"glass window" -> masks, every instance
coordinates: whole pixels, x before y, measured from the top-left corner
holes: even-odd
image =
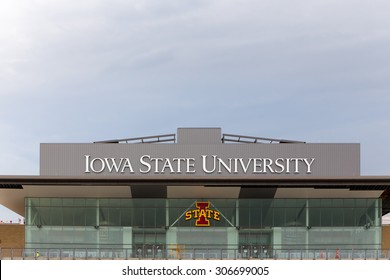
[[[262,210],[262,227],[273,227],[273,208],[265,207],[263,207]]]
[[[343,208],[344,216],[344,226],[355,226],[356,224],[355,220],[355,216],[354,209],[352,208]]]
[[[84,226],[86,225],[85,216],[85,208],[77,207],[78,208],[74,208],[74,225],[77,226]]]
[[[142,208],[133,208],[133,212],[132,210],[134,224],[133,226],[139,227],[143,227],[144,225],[144,209]]]
[[[145,208],[144,211],[144,227],[155,227],[156,225],[156,209],[154,208]]]
[[[77,198],[75,199],[74,200],[74,206],[85,207],[86,203],[85,199],[83,198]]]
[[[51,211],[50,207],[41,207],[37,208],[38,212],[39,222],[36,224],[45,225],[50,225],[51,223]]]
[[[97,218],[97,209],[95,208],[87,208],[85,209],[86,221],[86,225],[89,226],[93,226],[98,225]]]
[[[332,204],[333,207],[337,207],[341,208],[344,207],[344,200],[342,199],[333,199]]]
[[[367,204],[367,200],[365,199],[356,199],[355,202],[355,206],[358,208],[366,208]]]
[[[99,225],[109,225],[109,208],[105,207],[100,207],[99,210]]]
[[[250,224],[251,228],[260,228],[262,224],[262,217],[261,208],[251,208],[250,211]]]
[[[240,207],[239,212],[239,221],[240,227],[244,227],[249,228],[251,226],[250,223],[250,217],[251,217],[250,213],[250,209],[248,208],[246,208]]]
[[[97,205],[97,200],[95,199],[91,199],[87,198],[85,201],[86,205],[86,207],[96,207]]]
[[[344,208],[333,208],[332,213],[332,220],[333,226],[344,226]]]
[[[321,226],[326,227],[328,227],[332,226],[332,208],[322,208],[321,211]]]
[[[121,213],[120,208],[109,208],[109,225],[112,226],[120,226],[121,224],[121,216],[120,218]]]
[[[58,207],[54,207],[52,208],[51,209],[51,225],[56,226],[61,226],[63,225],[62,212],[62,208]]]
[[[277,227],[281,227],[288,226],[286,223],[286,221],[285,212],[286,212],[284,208],[273,208],[272,211],[273,209],[274,218],[273,222],[273,226]]]
[[[39,206],[47,207],[51,205],[51,199],[49,198],[40,198],[40,201]]]
[[[74,199],[72,198],[64,198],[62,202],[64,207],[70,207],[74,206]]]
[[[51,207],[62,207],[62,199],[60,198],[52,198],[51,201]]]
[[[332,199],[321,199],[321,207],[332,207]]]
[[[72,208],[66,207],[64,208],[63,209],[63,226],[73,226],[74,224],[74,209]]]
[[[99,206],[102,207],[109,207],[110,205],[110,199],[99,199]]]
[[[121,200],[119,199],[109,199],[109,206],[115,208],[119,208],[121,205]]]
[[[343,206],[346,207],[355,207],[355,199],[343,199]]]
[[[305,217],[305,208],[299,209],[294,207],[290,207],[285,209],[286,221],[286,225],[284,226],[305,226],[305,224],[301,224],[302,218],[301,216]],[[305,220],[304,218],[303,221]]]
[[[309,226],[313,227],[317,227],[321,226],[321,208],[310,208],[309,211]]]
[[[132,218],[132,208],[120,208],[121,215],[121,226],[126,226],[128,227],[133,225]]]
[[[38,198],[28,198],[29,202],[29,207],[30,205],[33,206],[39,206],[40,204],[40,199]]]
[[[164,227],[166,224],[166,211],[165,207],[163,208],[159,207],[161,208],[156,208],[156,214],[155,212],[156,220],[156,227]]]

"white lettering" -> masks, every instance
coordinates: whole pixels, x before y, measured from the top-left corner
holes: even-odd
[[[103,171],[105,168],[105,163],[103,159],[101,158],[93,158],[95,159],[91,160],[90,165],[90,169],[95,173],[99,173],[103,172]],[[95,162],[98,161],[100,162],[100,169],[95,169]]]
[[[239,173],[248,174],[290,174],[291,171],[295,174],[301,174],[305,172],[308,174],[312,174],[312,168],[315,158],[278,158],[274,159],[266,157],[242,158],[220,158],[216,155],[209,156],[205,155],[201,155],[202,165],[203,172],[207,174],[217,173],[222,174],[235,174]],[[142,155],[139,160],[139,170],[135,172],[142,174],[147,174],[151,172],[161,174],[171,173],[169,174],[182,173],[192,174],[197,172],[196,158],[171,158],[167,157],[163,158],[156,158],[149,155]],[[112,173],[134,173],[132,162],[130,158],[99,158],[101,157],[91,158],[91,155],[84,155],[84,173],[94,173],[98,174],[103,172]]]
[[[169,168],[170,172],[171,173],[175,173],[173,169],[172,165],[169,159],[167,158],[166,157],[164,164],[161,169],[161,172],[164,173],[165,173],[165,169],[168,168]]]
[[[161,158],[151,158],[151,161],[154,162],[154,167],[155,165],[154,172],[155,173],[159,173],[158,165],[160,160],[162,163],[163,159]]]
[[[204,172],[209,174],[214,172],[216,168],[216,157],[218,156],[214,155],[212,156],[213,158],[213,169],[209,170],[208,170],[206,166],[207,164],[207,156],[205,155],[200,156],[202,157],[202,164],[203,170]]]
[[[280,168],[280,170],[276,170],[276,167],[274,171],[276,172],[274,173],[280,174],[284,172],[285,167],[283,163],[284,163],[284,159],[282,158],[277,158],[275,162],[275,165]]]
[[[261,160],[263,159],[259,158],[254,158],[252,159],[254,163],[253,164],[253,173],[262,173],[261,166],[262,168],[262,164]]]
[[[270,173],[274,173],[274,169],[273,171],[271,164],[272,165],[273,163],[272,159],[268,158],[264,158],[263,160],[264,164],[264,167],[263,172],[266,173],[267,173],[267,169],[268,169]]]
[[[218,173],[222,173],[222,167],[221,169],[222,165],[228,173],[231,173],[231,166],[232,160],[231,158],[227,159],[229,160],[229,165],[225,163],[222,159],[218,158]]]
[[[134,171],[129,158],[127,158],[126,157],[125,162],[121,170],[121,173],[124,173],[126,168],[130,169],[129,170],[129,173],[134,173]]]
[[[106,158],[104,159],[109,172],[111,173],[114,168],[117,174],[119,171],[119,167],[121,166],[123,159],[122,157],[120,160],[118,165],[116,161],[115,162],[115,158]]]
[[[304,161],[306,163],[307,167],[307,169],[306,173],[311,173],[311,166],[315,159],[316,158],[311,158],[310,164],[308,160],[308,159],[305,158]]]
[[[189,173],[194,173],[196,172],[195,167],[195,158],[188,158],[186,159],[187,161],[187,168],[186,172]]]
[[[240,158],[238,159],[245,174],[246,174],[248,170],[252,160],[253,160],[253,158],[249,158],[247,162],[247,166],[246,164],[245,166],[242,158]]]
[[[144,170],[140,168],[140,173],[144,173],[142,174],[149,173],[151,170],[151,164],[145,161],[144,159],[147,158],[150,160],[150,156],[148,155],[143,155],[140,159],[141,166],[142,165],[146,167],[148,168],[145,170]]]
[[[299,160],[301,159],[297,158],[292,158],[291,161],[295,161],[295,168],[294,173],[299,173]]]
[[[290,172],[290,158],[287,158],[285,159],[286,163],[286,173],[289,174]]]
[[[186,159],[184,158],[173,158],[173,162],[177,161],[177,173],[181,173],[181,162],[185,162]]]
[[[85,155],[85,169],[84,173],[90,173],[89,165],[89,161],[90,155]]]

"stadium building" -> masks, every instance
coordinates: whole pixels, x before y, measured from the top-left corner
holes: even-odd
[[[34,256],[45,254],[59,254],[76,257],[90,256],[128,258],[289,258],[298,252],[301,257],[306,253],[318,257],[342,254],[380,252],[390,244],[383,237],[389,234],[382,229],[381,219],[389,210],[389,195],[390,177],[360,176],[360,144],[310,143],[288,140],[225,134],[218,128],[179,128],[175,134],[112,140],[78,144],[40,144],[40,176],[0,176],[0,203],[25,217],[23,229],[23,252],[31,251]]]

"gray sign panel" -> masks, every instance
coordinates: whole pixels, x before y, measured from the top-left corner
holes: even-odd
[[[360,176],[360,144],[226,144],[220,144],[41,144],[40,174],[51,176],[138,176],[183,176],[187,177],[202,176],[224,177],[231,176],[245,176],[249,178],[265,176],[314,176],[319,177]]]

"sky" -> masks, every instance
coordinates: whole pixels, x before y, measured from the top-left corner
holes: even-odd
[[[361,175],[390,175],[390,150],[387,145],[390,134],[390,20],[390,2],[386,0],[261,0],[194,0],[190,1],[176,0],[82,0],[76,1],[54,0],[0,0],[0,175],[39,175],[39,143],[91,142],[101,140],[174,133],[178,127],[221,127],[224,133],[298,140],[314,143],[361,143]]]

